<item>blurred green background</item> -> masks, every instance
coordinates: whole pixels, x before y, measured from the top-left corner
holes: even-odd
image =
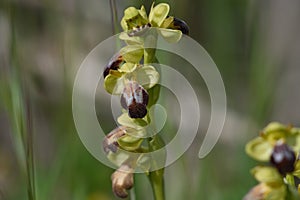
[[[96,200],[118,199],[112,194],[110,176],[113,170],[105,166],[91,156],[80,141],[76,132],[72,116],[72,87],[76,72],[84,58],[97,44],[113,34],[110,0],[63,0],[59,1],[41,0],[1,0],[0,5],[0,199],[17,200],[30,199],[30,195],[43,200],[51,199]],[[185,154],[176,162],[166,169],[166,189],[167,199],[180,200],[184,199],[239,200],[256,183],[248,171],[256,164],[244,152],[244,145],[250,139],[256,136],[267,123],[274,120],[299,126],[300,112],[299,106],[300,98],[299,88],[300,84],[300,1],[294,0],[223,0],[184,0],[157,1],[166,2],[171,6],[171,15],[185,20],[190,27],[190,36],[199,42],[209,53],[219,68],[226,88],[228,104],[228,111],[224,130],[220,139],[213,151],[204,160],[199,160],[197,155],[203,136],[199,136]],[[144,175],[137,175],[135,179],[136,199],[153,199],[149,183]],[[144,4],[148,11],[152,2],[144,0],[115,0],[119,21],[122,16],[123,10],[129,6],[139,7]],[[210,113],[208,94],[204,92],[202,103],[204,107],[201,130],[206,131]],[[113,123],[107,120],[107,130],[113,129]],[[205,91],[205,86],[199,84],[197,89]],[[31,194],[32,189],[37,194]]]

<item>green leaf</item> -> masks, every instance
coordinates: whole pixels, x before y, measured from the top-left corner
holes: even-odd
[[[149,65],[145,65],[140,68],[137,69],[136,74],[137,82],[141,85],[146,89],[150,89],[151,88],[157,84],[159,80],[159,74],[153,66]]]
[[[260,137],[258,137],[248,142],[245,149],[247,154],[251,157],[259,161],[269,161],[273,148],[273,146],[267,141]]]
[[[153,3],[149,16],[149,20],[152,25],[152,26],[156,27],[160,27],[167,16],[169,12],[170,9],[168,4],[164,3],[161,3],[154,7],[153,8]]]
[[[126,135],[121,137],[120,137],[117,142],[118,142],[119,146],[125,150],[129,151],[133,151],[139,148],[143,141],[143,138],[134,137],[130,135]]]
[[[121,54],[123,58],[126,62],[133,63],[139,63],[141,59],[143,56],[144,50],[142,46],[140,45],[130,45],[123,47],[120,51],[120,56]]]
[[[257,181],[264,183],[268,183],[267,184],[276,186],[284,184],[283,183],[283,179],[276,169],[272,167],[262,166],[257,166],[251,170],[251,172]]]
[[[107,92],[111,94],[120,94],[122,93],[124,89],[124,85],[122,75],[122,73],[121,73],[116,70],[110,70],[110,74],[105,77],[104,82],[104,87]]]
[[[172,43],[176,43],[180,40],[182,36],[182,32],[179,30],[168,29],[164,29],[160,28],[159,31],[160,34],[167,42]]]

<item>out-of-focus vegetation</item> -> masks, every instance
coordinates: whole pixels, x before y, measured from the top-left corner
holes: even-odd
[[[113,170],[103,165],[91,156],[82,144],[76,132],[72,116],[72,87],[76,72],[86,55],[100,42],[112,35],[113,31],[109,1],[83,0],[44,1],[30,0],[1,0],[0,5],[0,199],[18,200],[28,199],[27,195],[35,195],[37,199],[79,199],[98,200],[115,199],[111,191],[110,176]],[[245,155],[244,146],[249,139],[255,137],[263,125],[274,120],[299,126],[300,112],[299,108],[300,96],[299,90],[300,58],[300,2],[293,0],[282,1],[234,0],[220,1],[216,0],[182,1],[168,0],[156,2],[168,2],[172,8],[171,14],[185,20],[190,25],[190,35],[204,47],[215,61],[222,75],[226,89],[228,101],[228,114],[222,137],[213,151],[204,160],[199,160],[197,156],[202,136],[196,139],[191,147],[182,158],[166,169],[166,189],[167,199],[194,199],[225,200],[240,199],[255,183],[248,171],[254,166],[253,161]],[[142,175],[136,175],[136,199],[153,199],[146,178]],[[116,0],[117,11],[119,20],[125,7],[145,5],[149,11],[152,1],[124,1]],[[208,95],[204,92],[203,99],[201,131],[205,131],[210,112]],[[114,127],[108,116],[107,132]],[[205,90],[205,86],[199,85],[199,90]]]

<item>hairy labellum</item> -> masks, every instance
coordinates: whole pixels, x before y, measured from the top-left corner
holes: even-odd
[[[148,99],[149,97],[147,91],[140,85],[136,82],[132,81],[127,83],[121,96],[121,104],[124,109],[128,110],[129,117],[134,118],[143,118],[147,113],[147,109],[146,107],[148,103]]]
[[[119,146],[117,142],[118,138],[125,135],[126,131],[126,127],[124,126],[120,126],[122,127],[118,127],[113,130],[107,135],[106,136],[103,141],[103,148],[106,154],[107,153],[110,151],[114,153],[118,151],[117,150]]]
[[[188,35],[189,35],[189,28],[186,22],[180,19],[174,17],[173,21],[170,26],[169,28],[176,29],[176,30],[180,30],[183,34]]]
[[[128,31],[128,36],[132,37],[135,36],[140,36],[144,34],[151,26],[151,24],[150,23],[140,26],[134,27],[129,33]]]
[[[121,55],[117,54],[113,56],[110,60],[108,64],[107,64],[105,69],[103,73],[104,78],[109,74],[110,70],[115,70],[119,69],[119,67],[124,60],[123,59]]]
[[[271,158],[271,164],[276,167],[279,172],[283,175],[284,175],[293,171],[294,171],[294,166],[296,159],[295,153],[293,151],[288,145],[282,142],[278,142],[275,146],[272,153]]]
[[[112,183],[112,188],[115,195],[121,198],[126,198],[128,195],[127,189],[128,190],[132,188],[134,183],[133,176],[133,170],[129,166],[124,164],[125,165],[121,165],[121,167],[113,173],[111,177]]]

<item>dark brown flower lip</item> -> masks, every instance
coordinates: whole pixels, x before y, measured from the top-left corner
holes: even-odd
[[[276,144],[271,155],[271,160],[270,158],[271,164],[275,167],[276,167],[280,174],[284,175],[287,173],[293,172],[294,170],[294,165],[296,160],[296,156],[294,151],[286,144],[281,141],[280,141],[276,143]]]
[[[188,35],[189,35],[189,27],[185,21],[181,19],[174,17],[173,16],[173,21],[169,27],[167,27],[171,29],[180,30],[183,34]],[[168,19],[171,16],[167,16]]]
[[[124,62],[124,60],[122,56],[118,53],[116,54],[111,58],[109,62],[106,66],[105,71],[104,69],[103,76],[104,78],[109,74],[110,70],[118,70],[122,62]]]
[[[147,109],[146,107],[148,103],[149,96],[146,90],[140,85],[136,82],[135,81],[131,81],[126,84],[126,85],[120,99],[121,104],[124,109],[128,110],[129,117],[134,118],[141,118],[145,117],[147,113]]]
[[[105,153],[109,153],[110,151],[114,153],[116,153],[119,147],[118,143],[117,142],[118,138],[119,138],[125,135],[126,131],[126,127],[125,126],[121,126],[119,127],[118,127],[113,130],[107,135],[106,136],[103,141],[102,146],[103,144],[103,149]]]
[[[129,117],[134,118],[142,118],[146,116],[147,112],[147,110],[146,105],[145,105],[141,103],[137,103],[134,101],[128,108],[128,113]]]

